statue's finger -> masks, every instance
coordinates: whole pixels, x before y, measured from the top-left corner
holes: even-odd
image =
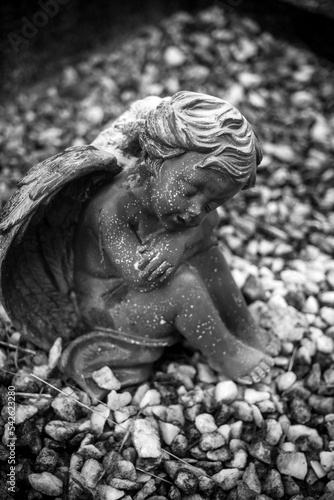
[[[148,281],[152,281],[154,280],[167,271],[167,269],[172,265],[165,261],[148,277]]]
[[[173,270],[173,266],[172,266],[168,268],[167,268],[165,272],[160,276],[159,281],[163,282],[164,281],[172,274]]]

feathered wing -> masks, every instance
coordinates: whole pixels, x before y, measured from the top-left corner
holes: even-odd
[[[17,189],[3,210],[0,221],[0,290],[3,303],[15,326],[24,332],[29,333],[29,339],[44,349],[48,349],[57,337],[61,336],[65,342],[73,338],[80,329],[80,319],[77,313],[73,285],[73,238],[76,225],[83,203],[89,199],[100,186],[122,171],[114,155],[90,145],[71,148],[34,166],[20,182]]]

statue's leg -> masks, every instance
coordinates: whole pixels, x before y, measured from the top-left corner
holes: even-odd
[[[111,312],[116,329],[133,334],[137,332],[152,338],[169,333],[175,328],[206,355],[212,367],[233,379],[248,376],[248,382],[261,380],[268,372],[272,363],[272,359],[260,351],[248,346],[230,333],[221,318],[215,306],[204,282],[196,269],[184,263],[178,270],[174,276],[165,285],[150,292],[144,293],[133,290],[129,291],[127,298],[115,307]]]
[[[222,319],[232,334],[253,347],[273,356],[278,354],[280,347],[280,342],[275,336],[258,328],[252,316],[249,311],[243,296],[236,284],[224,257],[217,245],[204,252],[201,252],[189,259],[190,264],[196,268],[203,280]]]

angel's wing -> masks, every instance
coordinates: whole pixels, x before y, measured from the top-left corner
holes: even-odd
[[[29,339],[41,347],[48,349],[57,337],[61,336],[65,342],[73,338],[80,327],[75,301],[73,286],[73,238],[76,225],[82,206],[106,180],[110,180],[121,171],[114,155],[90,145],[71,148],[34,166],[23,179],[1,214],[0,225],[0,291],[3,304],[16,327],[24,332],[29,333]]]

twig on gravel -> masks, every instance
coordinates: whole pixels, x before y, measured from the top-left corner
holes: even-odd
[[[173,483],[150,472],[144,470],[138,467],[136,467],[136,471],[137,469],[138,471],[146,474],[158,479],[159,480],[167,483],[173,485]]]
[[[9,347],[7,348],[19,350],[36,356],[37,352],[30,349],[21,347],[17,345],[9,343],[4,341],[0,341],[0,345],[4,346],[5,347]]]

